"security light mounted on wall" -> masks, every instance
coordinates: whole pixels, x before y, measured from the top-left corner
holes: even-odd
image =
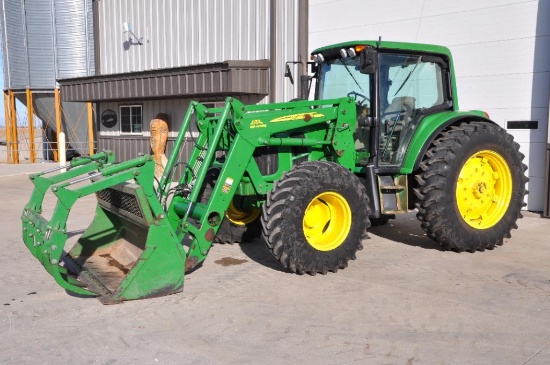
[[[132,25],[127,22],[123,22],[122,25],[124,34],[128,32],[136,39],[137,43],[133,43],[131,38],[127,41],[129,41],[129,44],[135,44],[140,45],[144,44],[142,42],[143,37],[139,38],[133,33],[132,29]]]

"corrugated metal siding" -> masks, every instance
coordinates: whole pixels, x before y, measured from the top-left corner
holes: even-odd
[[[98,137],[98,149],[103,150],[107,149],[112,150],[115,154],[117,161],[123,161],[137,157],[140,153],[151,154],[149,134],[149,129],[150,121],[159,113],[164,113],[168,115],[168,122],[171,135],[167,142],[166,151],[167,156],[171,153],[175,139],[183,120],[186,111],[190,103],[190,99],[172,99],[170,100],[154,100],[139,102],[119,103],[113,102],[101,103],[100,107],[99,116],[105,110],[110,109],[116,112],[118,117],[118,124],[109,130],[99,123],[100,127],[100,131]],[[120,115],[119,107],[131,104],[142,105],[143,121],[143,127],[144,133],[140,135],[121,135],[119,131]],[[186,159],[190,154],[192,147],[192,143],[185,143],[182,152],[182,158]],[[195,127],[191,125],[191,131],[196,131]]]
[[[93,0],[86,0],[86,6],[85,10],[86,20],[86,30],[87,54],[87,71],[86,75],[91,76],[95,75],[96,71],[95,64],[95,57],[94,34],[94,23],[93,4]]]
[[[114,151],[116,162],[122,162],[137,157],[140,153],[151,154],[150,143],[149,138],[143,137],[135,137],[127,136],[125,137],[103,137],[98,140],[98,151],[109,150]],[[191,152],[192,140],[189,139],[182,149],[181,157],[182,161],[187,159]],[[167,157],[173,147],[175,139],[170,137],[167,141],[166,150]],[[180,165],[176,170],[174,178],[177,181],[181,176],[183,168]]]
[[[143,0],[99,0],[99,27],[101,54],[101,74],[110,74],[177,67],[219,62],[232,59],[237,60],[253,60],[269,58],[269,1],[243,0],[190,0],[186,1],[170,0],[155,1]],[[122,22],[130,22],[137,37],[143,37],[143,45],[136,45],[137,41],[128,33],[123,33]]]
[[[35,88],[52,88],[55,84],[55,78],[56,74],[55,69],[53,24],[52,5],[50,1],[38,0],[26,0],[24,4],[26,15],[26,30],[28,49],[29,73],[30,87]]]
[[[60,80],[62,100],[73,101],[93,101],[155,98],[162,97],[174,98],[184,95],[209,95],[216,94],[229,95],[252,94],[268,94],[269,61],[263,60],[261,61],[229,61],[221,63],[202,65],[118,75]]]
[[[5,88],[16,89],[30,88],[35,89],[53,89],[56,85],[56,78],[93,76],[95,72],[93,27],[92,0],[1,0],[2,34]]]
[[[23,6],[23,2],[18,2],[3,0],[3,12],[4,28],[2,28],[4,44],[3,52],[5,53],[7,62],[4,63],[4,68],[8,76],[4,79],[4,88],[25,88],[28,84],[28,64],[25,34],[25,22]]]
[[[3,0],[0,4],[0,31],[1,35],[0,40],[2,47],[2,56],[3,72],[3,76],[4,84],[9,83],[9,74],[8,67],[6,67],[7,63],[6,46],[6,37],[5,30],[6,30],[4,18],[5,11],[4,8],[4,3]]]
[[[150,121],[159,113],[164,113],[168,115],[168,120],[170,132],[170,138],[167,144],[166,152],[167,156],[171,151],[174,139],[177,135],[190,102],[190,99],[166,99],[164,100],[155,100],[128,102],[123,103],[111,102],[105,102],[100,104],[98,115],[99,117],[104,110],[110,109],[116,112],[118,117],[118,123],[120,123],[120,112],[119,107],[123,105],[142,105],[143,121],[143,128],[144,132],[140,135],[128,135],[120,134],[119,129],[119,124],[112,128],[105,128],[99,121],[98,146],[99,150],[109,149],[115,152],[118,161],[124,161],[135,157],[140,153],[151,153],[149,142],[149,129]],[[262,96],[243,96],[238,99],[245,104],[256,104],[262,100]],[[186,160],[192,147],[191,143],[186,143],[182,152],[182,158]],[[223,99],[218,99],[210,98],[204,103],[215,102],[223,102]],[[195,126],[191,123],[190,132],[196,132]]]
[[[281,102],[288,101],[299,96],[298,92],[299,78],[299,65],[290,65],[295,81],[294,86],[290,83],[289,79],[284,77],[284,70],[285,62],[290,61],[299,61],[298,44],[298,1],[292,0],[278,0],[276,3],[276,17],[277,21],[276,28],[276,44],[277,52],[275,61],[277,64],[277,74],[275,78],[276,88],[275,102]]]
[[[93,37],[93,28],[91,10],[91,0],[54,0],[57,59],[58,71],[57,78],[60,79],[94,75],[91,71],[90,63],[94,58],[90,50],[93,50],[93,41],[90,45],[90,33]],[[33,0],[36,1],[43,2],[43,0]]]
[[[99,0],[100,74],[112,74],[170,68],[219,62],[227,60],[257,60],[270,58],[270,1],[244,0],[190,0],[186,1],[170,0],[155,1],[143,0]],[[276,4],[277,18],[277,39],[276,75],[277,85],[275,101],[286,101],[298,96],[298,82],[293,86],[283,77],[285,61],[298,61],[297,41],[298,37],[298,2],[294,0],[278,0]],[[122,27],[124,21],[132,25],[133,31],[139,39],[135,39],[130,33],[124,33]],[[298,66],[293,66],[294,75],[298,75]],[[140,39],[143,45],[137,44]]]
[[[132,101],[124,102],[104,102],[100,104],[98,115],[100,116],[103,111],[110,109],[116,112],[118,117],[118,123],[120,123],[120,116],[119,107],[125,105],[142,105],[143,127],[143,131],[145,132],[149,131],[149,124],[156,114],[160,113],[164,113],[168,115],[169,127],[171,131],[178,130],[184,117],[186,111],[189,105],[189,99],[166,99],[164,100]],[[110,129],[106,128],[99,122],[100,133],[111,135],[119,135],[119,124]]]
[[[177,133],[181,125],[191,99],[181,99],[164,99],[140,101],[110,102],[102,102],[99,107],[98,116],[104,111],[108,109],[114,110],[117,114],[120,122],[119,107],[125,105],[142,105],[143,125],[143,132],[149,132],[149,124],[156,114],[160,113],[164,113],[168,115],[169,129],[173,132]],[[107,135],[119,135],[119,125],[109,129],[98,123],[100,134]],[[237,99],[246,104],[254,104],[260,101],[263,97],[257,96],[242,96]],[[224,102],[224,96],[217,98],[211,98],[203,99],[204,103],[215,102]]]

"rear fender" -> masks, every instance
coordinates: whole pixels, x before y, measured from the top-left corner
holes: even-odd
[[[494,122],[487,118],[487,114],[483,111],[476,110],[472,111],[466,111],[462,112],[448,111],[427,116],[422,120],[409,145],[403,165],[400,171],[401,174],[409,174],[418,169],[419,165],[428,149],[432,143],[441,132],[453,125],[468,121],[481,120],[494,124]]]

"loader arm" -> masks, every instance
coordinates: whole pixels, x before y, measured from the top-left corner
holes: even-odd
[[[354,168],[355,158],[353,135],[355,124],[355,101],[350,98],[330,100],[245,106],[236,99],[228,98],[223,108],[208,110],[199,104],[192,105],[197,115],[197,125],[200,132],[188,162],[186,171],[179,182],[180,192],[171,201],[167,214],[174,230],[182,240],[187,233],[192,237],[187,256],[186,269],[190,270],[204,260],[229,206],[240,184],[246,179],[252,186],[255,194],[263,198],[271,189],[274,181],[279,179],[287,169],[283,168],[271,175],[267,176],[262,174],[253,156],[255,150],[263,146],[310,147],[318,151],[309,156],[318,159],[331,159],[351,170]],[[214,166],[221,166],[221,171],[208,201],[201,201],[199,194],[203,188],[207,171]],[[300,138],[279,136],[282,132],[286,135],[294,131],[301,131],[304,137]],[[225,152],[225,160],[221,164],[215,160],[216,152]],[[181,130],[178,139],[183,137],[185,131]],[[199,224],[192,224],[191,219],[195,220]],[[193,113],[187,112],[189,118]],[[189,126],[185,120],[184,125]],[[221,116],[211,117],[217,114]]]

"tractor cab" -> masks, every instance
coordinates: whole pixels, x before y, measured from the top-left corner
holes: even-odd
[[[366,152],[378,168],[393,170],[402,166],[409,145],[416,129],[425,116],[453,108],[450,57],[445,54],[449,51],[443,46],[440,53],[427,52],[424,46],[401,43],[364,41],[339,44],[322,48],[314,51],[311,57],[318,71],[314,76],[317,80],[315,94],[315,99],[322,100],[348,96],[355,98],[357,115],[355,129],[355,144],[359,160],[364,159]]]

